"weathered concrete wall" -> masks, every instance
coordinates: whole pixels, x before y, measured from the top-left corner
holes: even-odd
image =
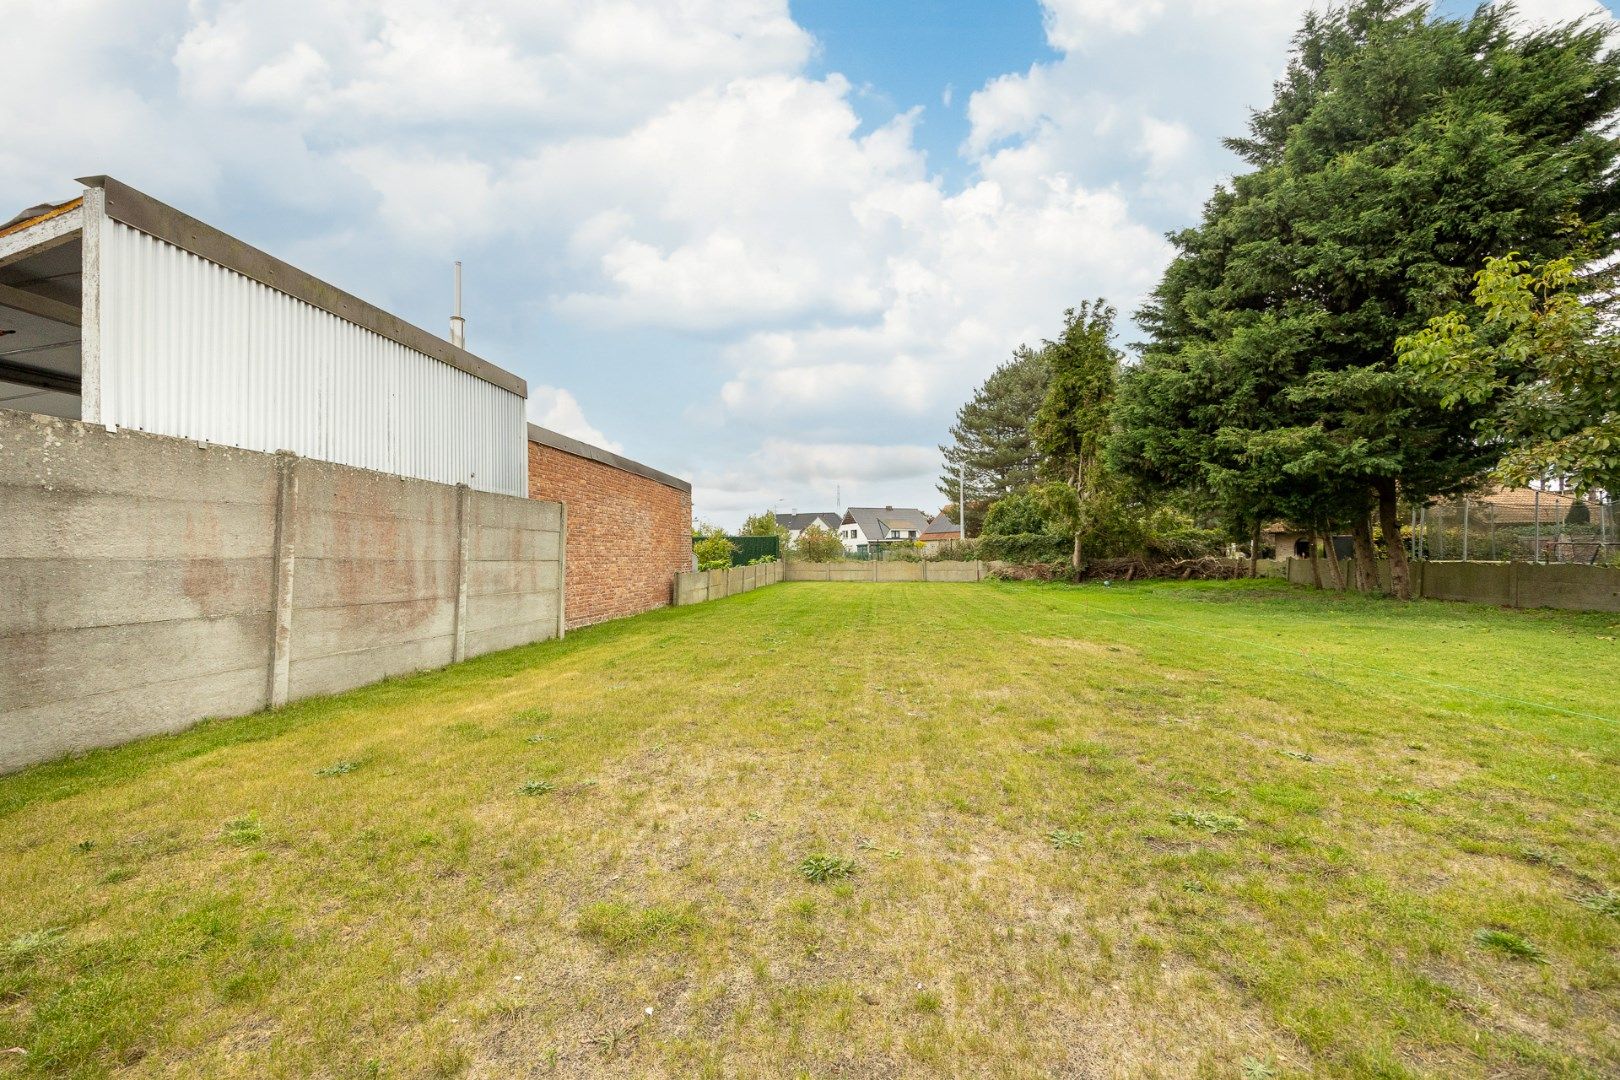
[[[80,750],[181,728],[205,717],[234,715],[560,634],[562,507],[341,466],[0,410],[0,772]]]
[[[990,564],[970,561],[952,562],[886,562],[873,560],[864,562],[851,561],[828,563],[789,562],[785,564],[784,581],[845,581],[888,582],[911,581],[966,582],[983,580],[991,570]]]
[[[699,603],[749,591],[784,580],[782,562],[763,564],[700,572],[684,572],[675,575],[672,600],[675,607]]]
[[[1602,611],[1620,611],[1620,569],[1568,564],[1553,564],[1421,561],[1412,564],[1413,597],[1493,604],[1510,607]],[[1314,585],[1308,559],[1289,559],[1287,577],[1293,584]],[[1382,587],[1389,588],[1389,569],[1387,561],[1380,561],[1379,574]],[[1324,582],[1329,578],[1324,566]]]

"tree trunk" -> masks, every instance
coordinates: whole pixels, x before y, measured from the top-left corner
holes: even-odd
[[[1072,560],[1072,565],[1077,575],[1080,571],[1082,558],[1082,541],[1080,532],[1075,533]]]
[[[1380,524],[1390,563],[1391,575],[1391,589],[1397,599],[1410,600],[1412,595],[1409,564],[1401,535],[1401,524],[1398,517],[1397,486],[1393,478],[1380,478],[1375,486],[1378,496]]]
[[[1336,591],[1343,592],[1346,588],[1346,581],[1338,554],[1331,525],[1326,528],[1326,547],[1328,554],[1328,560]]]
[[[1261,523],[1258,516],[1255,520],[1251,534],[1251,540],[1249,564],[1249,578],[1254,579],[1258,577],[1258,566]]]
[[[1317,531],[1313,528],[1309,533],[1309,543],[1310,559],[1312,575],[1315,586],[1319,590],[1323,588],[1323,582],[1317,550]]]
[[[1370,508],[1362,508],[1353,521],[1352,533],[1354,542],[1354,552],[1357,590],[1364,593],[1377,591],[1379,587],[1375,552],[1373,544],[1370,515]]]

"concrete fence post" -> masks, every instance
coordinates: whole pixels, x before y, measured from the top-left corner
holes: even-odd
[[[272,631],[267,684],[268,705],[278,709],[289,701],[290,653],[296,542],[297,486],[297,456],[284,452],[276,454],[277,490],[273,547]]]
[[[453,623],[453,662],[460,662],[466,659],[466,613],[467,609],[470,541],[472,524],[470,518],[471,488],[465,484],[458,484],[456,490],[456,522],[458,535],[456,569],[456,595]]]
[[[566,503],[560,503],[559,520],[558,581],[558,600],[557,637],[560,641],[565,636],[567,620],[566,615],[567,583],[566,577],[567,567],[566,551],[568,528],[568,512]]]

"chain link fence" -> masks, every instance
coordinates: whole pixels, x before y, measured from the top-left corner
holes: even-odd
[[[1511,561],[1600,565],[1620,565],[1620,537],[1614,500],[1603,496],[1578,499],[1567,493],[1526,489],[1481,496],[1461,497],[1430,505],[1412,514],[1410,544],[1417,558],[1450,561]]]

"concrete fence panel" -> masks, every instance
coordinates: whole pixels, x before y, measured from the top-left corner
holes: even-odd
[[[684,572],[676,574],[673,587],[673,606],[685,606],[739,594],[784,581],[783,564],[776,562],[708,571]]]
[[[561,633],[563,513],[558,505],[375,473],[343,466],[0,410],[0,772],[81,750],[183,728],[202,718],[237,715]]]
[[[1553,564],[1426,561],[1412,563],[1413,597],[1479,603],[1528,609],[1533,608],[1598,611],[1620,611],[1620,569],[1572,564]],[[1292,584],[1315,585],[1308,559],[1290,558],[1287,562],[1287,578]],[[1389,588],[1389,567],[1387,561],[1379,562],[1380,586]],[[1322,568],[1323,584],[1330,587],[1330,574],[1325,564]],[[1347,576],[1353,575],[1353,568],[1347,561],[1342,569]]]

